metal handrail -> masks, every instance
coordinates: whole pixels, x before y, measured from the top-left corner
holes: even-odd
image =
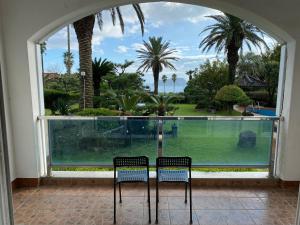
[[[140,119],[159,120],[252,120],[256,121],[265,120],[270,120],[274,121],[281,120],[284,118],[281,116],[38,116],[37,119],[40,120],[109,120],[114,119],[114,120],[118,119],[122,120],[133,119]]]

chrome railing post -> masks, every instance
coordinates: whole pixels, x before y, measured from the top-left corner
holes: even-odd
[[[45,119],[44,124],[45,140],[45,149],[46,165],[46,176],[49,177],[51,176],[51,154],[50,149],[49,132],[49,120],[47,119]]]
[[[158,157],[162,157],[163,155],[163,137],[164,139],[163,134],[163,119],[160,117],[158,120],[158,140],[157,138],[158,142],[158,147],[157,151],[158,149],[157,155]]]
[[[274,136],[274,131],[275,125],[274,127],[275,120],[272,120],[272,129],[271,136],[272,134],[270,146],[269,159],[269,176],[271,179],[274,175],[274,155],[275,153],[273,152]],[[275,149],[274,150],[275,152]]]

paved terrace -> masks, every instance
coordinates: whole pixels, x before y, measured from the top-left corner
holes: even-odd
[[[13,195],[15,216],[15,224],[20,225],[106,225],[112,224],[113,214],[113,189],[111,185],[97,186],[98,185],[82,186],[78,185],[70,186],[45,185],[38,188],[33,188],[19,189],[15,190]],[[193,209],[194,224],[207,225],[290,225],[294,224],[297,201],[297,189],[267,188],[223,188],[193,187]],[[123,204],[118,203],[117,218],[117,224],[128,225],[138,225],[147,224],[148,215],[145,189],[142,185],[137,186],[133,184],[125,184],[123,190]],[[188,204],[184,205],[184,188],[167,184],[160,191],[161,196],[159,206],[159,224],[164,225],[176,224],[181,225],[188,224]],[[152,223],[154,225],[155,217],[155,190],[151,189]]]

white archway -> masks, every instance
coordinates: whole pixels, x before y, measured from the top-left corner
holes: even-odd
[[[15,169],[12,173],[12,177],[32,178],[40,176],[40,149],[42,144],[36,118],[41,114],[40,100],[38,93],[39,82],[37,78],[39,73],[39,61],[36,44],[65,25],[97,11],[118,5],[130,4],[134,1],[127,0],[105,1],[93,0],[84,0],[43,1],[33,0],[29,1],[2,0],[1,14],[3,15],[3,25],[4,47],[6,62],[5,72],[8,85],[8,93],[10,104],[12,136],[14,145],[15,161]],[[300,154],[297,150],[297,123],[295,123],[300,107],[296,100],[300,94],[296,88],[300,83],[300,77],[293,74],[300,73],[300,65],[294,65],[295,57],[300,59],[300,53],[296,52],[297,36],[300,31],[297,27],[289,25],[289,21],[281,19],[286,17],[293,12],[297,15],[291,2],[291,10],[285,15],[281,15],[277,12],[282,9],[278,7],[268,11],[259,7],[262,3],[258,0],[243,2],[232,0],[223,1],[219,0],[183,0],[179,2],[205,6],[225,11],[245,19],[257,25],[281,41],[287,43],[288,53],[288,58],[286,70],[287,76],[285,93],[284,112],[285,121],[282,127],[281,145],[284,150],[284,157],[280,158],[281,162],[280,175],[282,179],[293,180],[300,180],[300,175],[296,169],[300,172],[300,167],[296,159]],[[142,0],[133,2],[150,2]],[[270,7],[274,3],[269,0]],[[22,105],[22,112],[18,109]]]

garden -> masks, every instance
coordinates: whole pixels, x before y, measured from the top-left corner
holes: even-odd
[[[48,118],[49,147],[52,165],[83,165],[110,165],[114,156],[148,155],[152,163],[158,154],[158,134],[160,128],[163,135],[162,155],[177,156],[188,155],[192,157],[194,165],[211,166],[244,166],[251,165],[268,166],[273,136],[273,120],[206,120],[202,119],[178,120],[177,117],[192,116],[252,116],[259,112],[256,107],[276,108],[276,104],[280,55],[280,45],[268,46],[264,38],[266,34],[255,26],[243,20],[228,14],[207,16],[214,22],[201,31],[206,34],[198,46],[204,54],[215,48],[216,53],[223,52],[224,58],[209,59],[204,62],[199,62],[198,68],[191,68],[185,72],[186,84],[182,92],[175,91],[179,81],[179,75],[175,63],[180,60],[179,49],[161,36],[151,36],[141,42],[135,52],[136,60],[125,60],[121,63],[102,57],[92,59],[92,38],[95,20],[101,31],[103,23],[100,12],[81,19],[73,23],[79,47],[79,70],[73,71],[74,56],[70,48],[70,42],[68,38],[68,50],[62,55],[66,73],[43,73],[44,99],[46,116],[77,116],[75,120]],[[142,8],[137,4],[132,4],[141,26],[141,31],[144,35],[145,21]],[[150,87],[145,83],[145,76],[150,73],[154,85]],[[48,50],[46,41],[41,47],[42,58]],[[107,10],[111,12],[112,20],[117,20],[114,13],[119,7]],[[166,85],[169,81],[173,86],[172,91],[166,91]],[[162,74],[166,70],[173,70],[171,75]],[[252,53],[252,48],[260,49],[260,53]],[[134,72],[131,68],[134,63],[139,64]],[[117,116],[129,116],[124,121]],[[120,23],[122,33],[124,33],[124,24]],[[248,48],[248,52],[243,53],[243,48]],[[139,120],[133,116],[142,116]],[[122,21],[121,13],[118,19]],[[163,90],[158,87],[163,84]]]

